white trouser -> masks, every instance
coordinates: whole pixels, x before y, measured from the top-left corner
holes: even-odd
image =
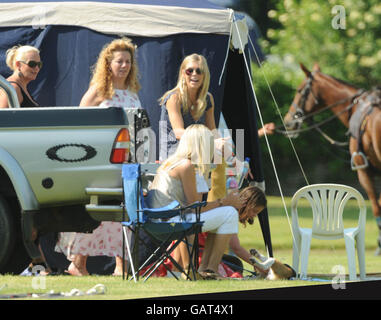
[[[202,228],[202,232],[210,232],[218,234],[238,234],[238,214],[237,210],[233,207],[229,206],[224,206],[206,211],[201,213],[200,220],[204,222]],[[187,216],[186,220],[190,222],[192,221],[194,222],[196,218],[195,214],[189,213]],[[169,220],[175,222],[180,221],[178,217],[173,218]]]

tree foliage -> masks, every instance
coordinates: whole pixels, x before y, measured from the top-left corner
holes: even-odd
[[[319,62],[324,71],[344,80],[365,88],[369,88],[380,81],[381,69],[381,27],[381,3],[377,0],[345,0],[341,1],[331,0],[308,1],[286,0],[279,1],[276,8],[268,11],[268,16],[281,24],[281,28],[277,29],[268,28],[266,32],[267,37],[272,40],[273,46],[267,39],[262,43],[270,54],[283,55],[287,54],[296,62],[302,62],[310,66],[315,62]],[[344,14],[340,17],[339,13]]]
[[[365,89],[369,89],[381,83],[381,20],[381,3],[377,0],[319,0],[315,1],[299,0],[268,1],[267,13],[261,12],[254,1],[246,1],[246,11],[255,18],[264,36],[260,43],[267,55],[267,60],[259,67],[253,64],[253,78],[257,96],[264,122],[275,121],[279,126],[281,123],[278,112],[284,115],[290,106],[297,87],[304,77],[299,67],[299,62],[311,69],[314,63],[318,62],[323,72]],[[302,135],[294,141],[295,148],[311,183],[325,181],[355,184],[357,180],[354,173],[350,171],[349,162],[350,157],[345,150],[335,150],[314,131]],[[269,137],[278,169],[286,175],[295,177],[301,174],[292,148],[288,139],[275,135]],[[346,140],[345,129],[339,122],[332,122],[323,129],[337,140]],[[255,10],[259,14],[266,15],[265,26],[251,13]],[[269,161],[265,160],[265,175],[273,177]],[[267,147],[264,143],[264,157],[268,156]],[[269,86],[274,95],[270,95]]]

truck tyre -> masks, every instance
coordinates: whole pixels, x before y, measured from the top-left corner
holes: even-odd
[[[9,206],[4,197],[0,195],[0,241],[1,245],[0,246],[0,272],[3,273],[6,266],[9,260],[12,251],[13,251],[15,244],[15,224]]]
[[[24,245],[22,239],[21,229],[15,218],[17,215],[12,214],[11,208],[5,198],[0,195],[0,274],[10,273],[14,274],[18,274],[23,271],[31,260],[27,253]]]

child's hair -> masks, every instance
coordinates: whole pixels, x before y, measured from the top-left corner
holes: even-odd
[[[267,203],[266,197],[263,191],[259,188],[255,186],[249,186],[245,188],[240,192],[240,197],[243,202],[242,206],[239,210],[239,221],[246,226],[246,222],[253,225],[254,220],[252,217],[248,217],[248,213],[257,206],[266,207]]]

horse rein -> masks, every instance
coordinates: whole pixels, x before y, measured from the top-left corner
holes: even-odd
[[[346,146],[349,142],[337,142],[331,138],[320,129],[321,126],[337,118],[342,114],[351,110],[357,103],[357,99],[366,91],[362,89],[358,90],[355,94],[349,97],[340,100],[330,105],[326,106],[321,109],[311,113],[305,115],[305,105],[309,95],[311,94],[315,102],[314,107],[320,102],[312,90],[312,83],[314,79],[313,75],[314,73],[312,71],[308,77],[306,85],[301,89],[297,91],[301,94],[301,98],[298,103],[299,104],[292,103],[292,105],[295,109],[295,111],[292,115],[292,122],[302,123],[312,117],[336,106],[351,100],[353,102],[346,107],[346,108],[330,117],[318,123],[315,123],[303,129],[287,130],[282,130],[275,128],[276,132],[286,135],[298,134],[304,132],[315,129],[327,140],[332,144],[342,146]]]

